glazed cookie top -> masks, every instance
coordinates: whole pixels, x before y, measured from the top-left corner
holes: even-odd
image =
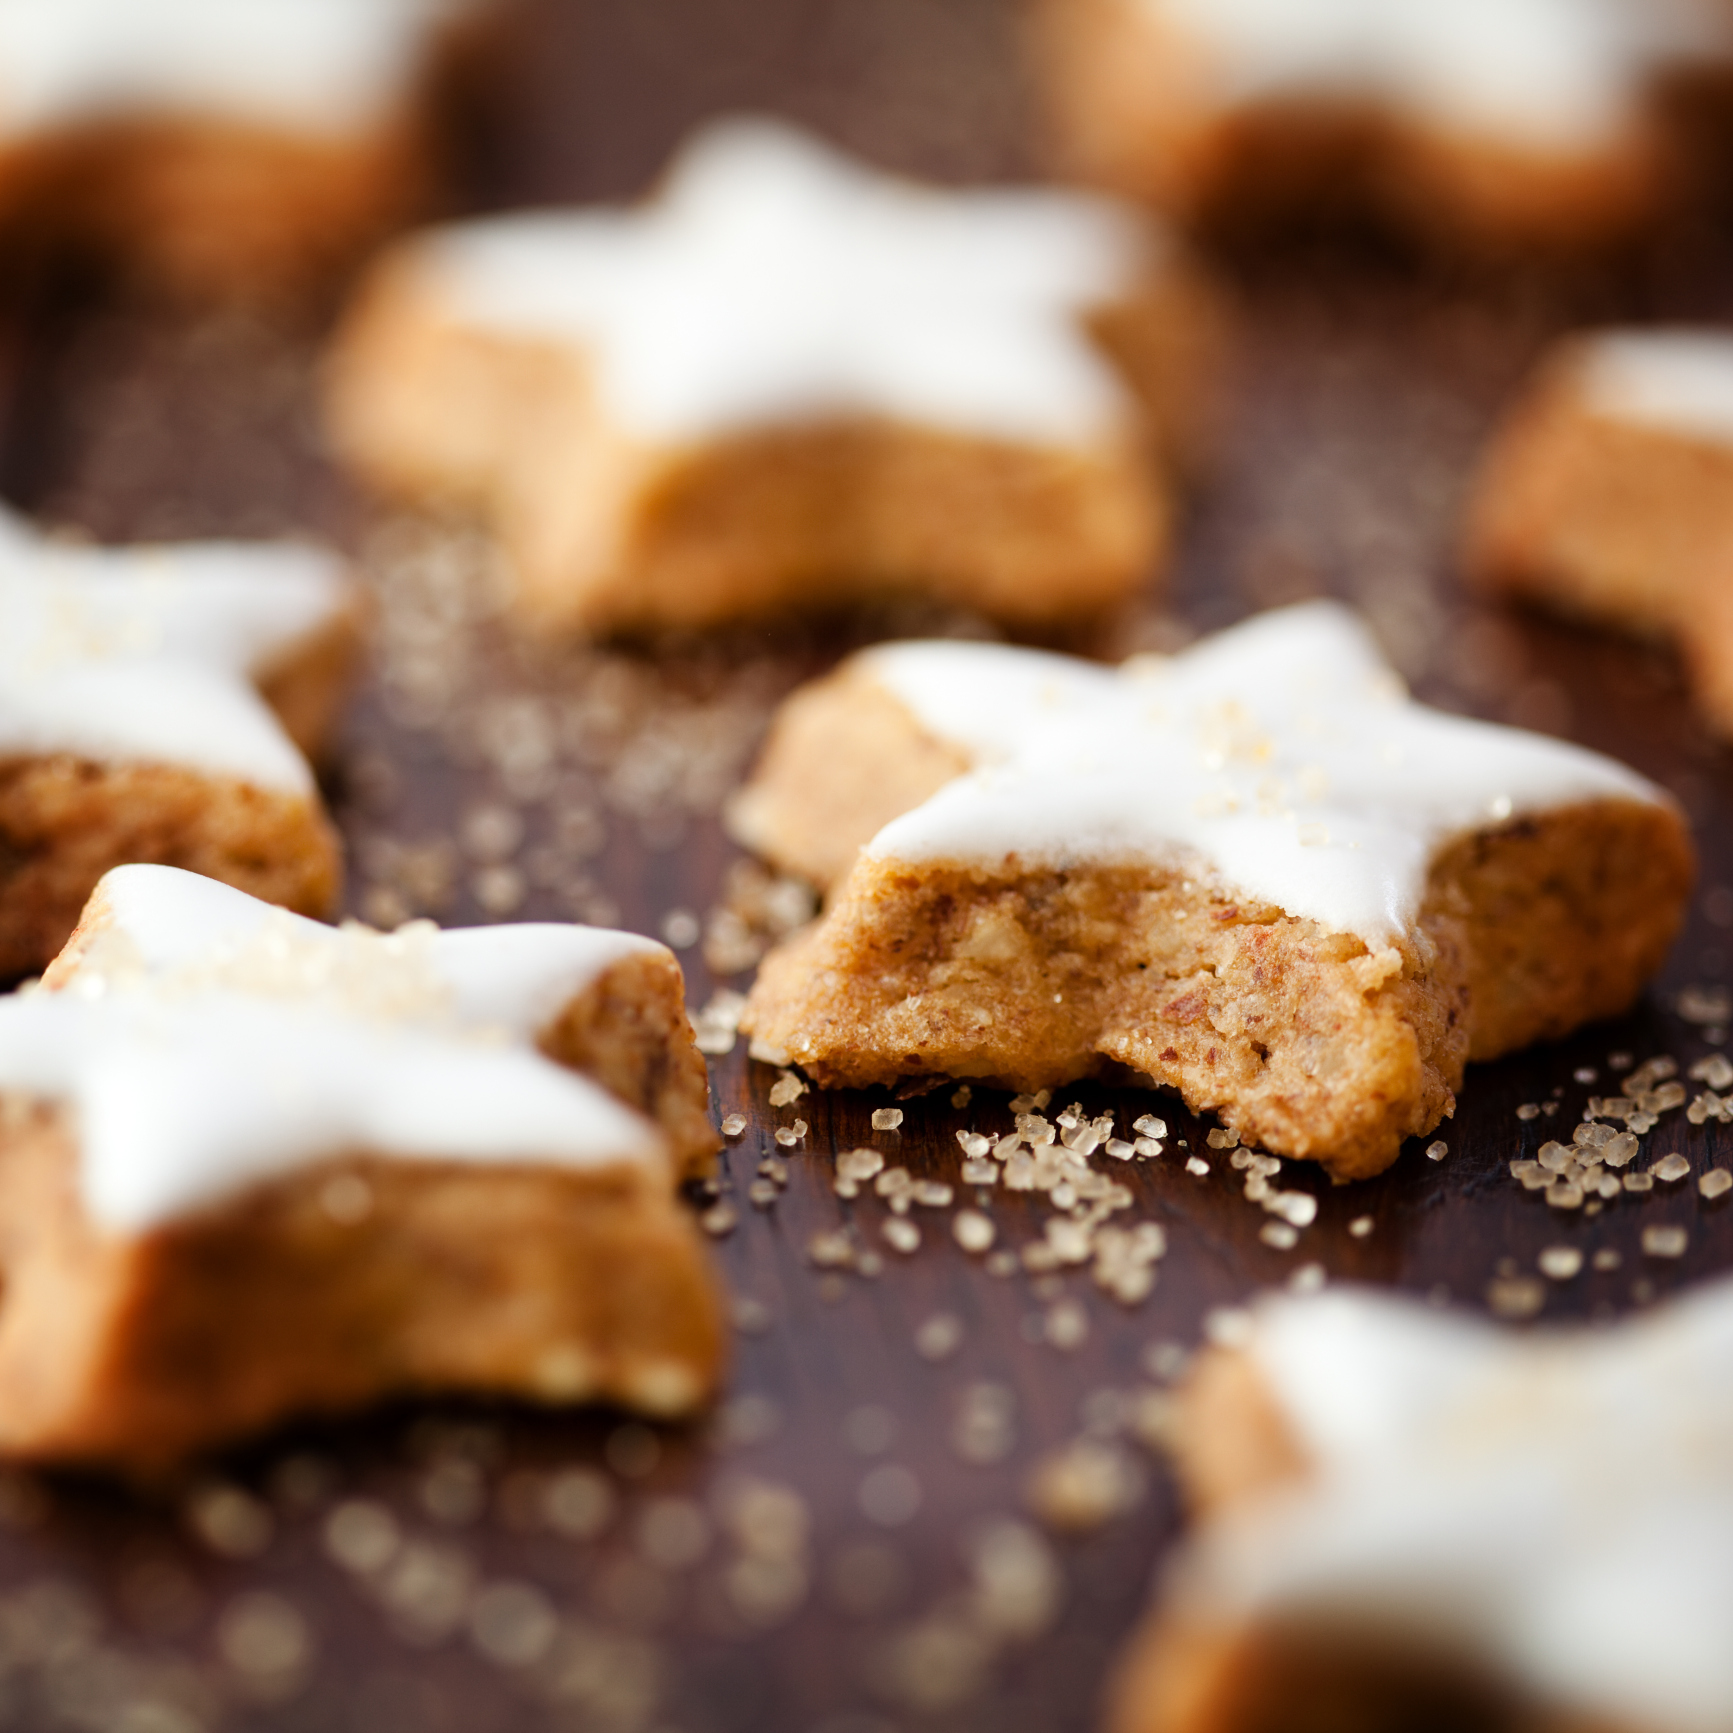
[[[867,846],[868,855],[913,862],[948,860],[1052,866],[1159,858],[1218,875],[1227,888],[1377,945],[1403,934],[1419,914],[1432,854],[1450,837],[1579,801],[1610,798],[1663,803],[1664,793],[1615,761],[1547,737],[1434,711],[1414,703],[1357,616],[1331,601],[1268,612],[1171,658],[1139,657],[1116,669],[1042,652],[963,642],[920,642],[871,648],[855,664],[910,711],[930,734],[963,750],[974,768],[888,825]]]
[[[1570,376],[1587,409],[1609,419],[1641,424],[1717,444],[1733,445],[1733,333],[1708,329],[1613,329],[1584,338],[1575,346]]]
[[[1133,288],[1160,260],[1152,231],[1126,208],[1087,195],[1033,190],[938,191],[868,171],[783,124],[737,119],[710,126],[680,154],[656,199],[638,209],[509,216],[438,230],[412,246],[411,266],[455,319],[511,333],[577,343],[587,351],[604,406],[625,429],[652,439],[692,439],[748,425],[837,414],[879,414],[990,435],[1066,441],[1113,435],[1130,409],[1124,389],[1082,329],[1081,316]]]
[[[1516,1336],[1474,1319],[1436,1314],[1408,1300],[1345,1290],[1308,1300],[1279,1297],[1258,1307],[1245,1350],[1313,1471],[1303,1484],[1238,1507],[1206,1525],[1170,1584],[1190,1619],[1342,1619],[1357,1637],[1417,1638],[1490,1668],[1543,1699],[1593,1710],[1595,1722],[1675,1733],[1712,1733],[1733,1723],[1733,1651],[1723,1638],[1733,1618],[1733,1500],[1725,1470],[1733,1455],[1733,1283],[1722,1281],[1611,1330]]]
[[[1418,0],[1141,0],[1144,4],[1209,47],[1221,99],[1238,102],[1303,93],[1342,98],[1371,96],[1401,104],[1448,124],[1545,148],[1593,144],[1627,123],[1644,82],[1660,64],[1727,53],[1733,44],[1726,22],[1701,0]]]
[[[308,545],[218,542],[133,549],[102,549],[44,540],[17,518],[0,510],[0,755],[70,753],[105,763],[164,763],[236,777],[262,787],[304,794],[314,787],[308,766],[250,681],[333,620],[349,605],[349,592],[336,556]]]
[[[431,30],[470,5],[471,0],[0,0],[0,136],[143,113],[206,116],[281,125],[300,131],[340,134],[373,121],[400,99]]]
[[[663,1164],[663,1142],[651,1125],[588,1079],[541,1055],[534,1040],[571,998],[622,957],[664,948],[630,934],[564,925],[518,925],[445,932],[420,922],[388,935],[353,924],[330,929],[193,873],[136,864],[112,870],[100,883],[79,933],[39,986],[0,1000],[0,1089],[69,1103],[77,1118],[84,1203],[91,1218],[110,1232],[141,1232],[237,1194],[255,1182],[348,1153],[497,1164],[530,1162],[584,1168],[624,1162]]]

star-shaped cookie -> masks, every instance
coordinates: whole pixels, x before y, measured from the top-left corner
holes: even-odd
[[[320,746],[343,695],[357,635],[354,600],[335,557],[310,545],[214,543],[117,550],[48,541],[11,515],[0,515],[0,981],[43,966],[63,944],[101,873],[122,861],[153,861],[185,866],[304,912],[323,914],[335,900],[340,876],[337,846],[303,752]]]
[[[1676,640],[1688,667],[1699,707],[1718,732],[1733,733],[1733,333],[1709,328],[1629,329],[1585,333],[1556,346],[1509,410],[1488,448],[1469,510],[1464,555],[1473,578],[1486,590],[1541,602],[1565,612]]]
[[[1309,1725],[1355,1727],[1601,1728],[1629,1733],[1705,1733],[1733,1724],[1733,1657],[1722,1635],[1733,1616],[1733,1500],[1726,1483],[1733,1442],[1733,1289],[1726,1280],[1607,1330],[1521,1336],[1369,1291],[1267,1301],[1253,1313],[1243,1347],[1209,1351],[1182,1397],[1173,1433],[1180,1470],[1200,1510],[1200,1525],[1164,1578],[1158,1613],[1132,1644],[1114,1690],[1111,1733],[1239,1733],[1288,1724],[1285,1705],[1334,1706]]]
[[[96,248],[161,287],[276,297],[327,270],[423,200],[430,172],[432,76],[479,0],[5,0],[0,6],[0,217],[13,244],[45,236],[82,248]]]
[[[404,244],[375,269],[337,342],[329,370],[328,418],[337,450],[386,488],[479,501],[497,520],[516,572],[522,608],[540,620],[592,630],[702,624],[779,607],[834,604],[864,592],[919,589],[1008,619],[1048,624],[1101,609],[1151,576],[1166,533],[1167,500],[1148,447],[1196,436],[1219,335],[1212,302],[1173,250],[1126,209],[1085,195],[1038,190],[937,191],[871,172],[781,125],[740,120],[712,126],[681,153],[657,198],[637,209],[515,215],[434,231]]]
[[[557,1401],[612,1399],[666,1415],[688,1411],[711,1388],[721,1337],[698,1235],[674,1197],[677,1178],[706,1168],[717,1145],[677,964],[666,948],[631,935],[569,926],[510,926],[442,933],[425,923],[390,934],[324,927],[187,872],[133,865],[105,877],[73,939],[36,988],[0,1001],[0,1247],[8,1302],[0,1321],[0,1454],[148,1470],[300,1413],[346,1409],[388,1393],[461,1388]]]
[[[1666,207],[1689,179],[1688,129],[1673,100],[1682,81],[1724,79],[1733,54],[1733,25],[1707,0],[1264,0],[1043,0],[1032,70],[1046,94],[1056,151],[1083,177],[1150,198],[1167,210],[1227,223],[1348,207],[1370,209],[1442,241],[1504,247],[1595,244],[1621,235]]]
[[[745,1015],[756,1053],[841,1086],[958,1075],[1034,1090],[1123,1064],[1220,1116],[1249,1145],[1322,1161],[1343,1178],[1375,1172],[1452,1109],[1466,1056],[1491,1057],[1625,1008],[1663,957],[1682,916],[1694,869],[1687,831],[1672,801],[1633,771],[1567,743],[1429,710],[1413,703],[1357,618],[1334,603],[1313,603],[1259,617],[1170,659],[1139,658],[1119,669],[997,645],[930,642],[873,648],[789,700],[731,817],[737,838],[831,890],[823,918],[765,959]]]

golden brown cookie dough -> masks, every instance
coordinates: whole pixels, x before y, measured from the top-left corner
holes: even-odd
[[[1452,1110],[1467,1058],[1491,1058],[1625,1009],[1662,960],[1680,921],[1694,870],[1689,836],[1675,808],[1659,800],[1599,798],[1506,817],[1451,837],[1433,849],[1418,919],[1397,942],[1379,947],[1236,889],[1195,855],[1056,865],[862,852],[890,820],[921,807],[972,763],[964,745],[935,733],[883,682],[869,653],[793,696],[773,726],[760,766],[729,812],[735,836],[777,864],[828,889],[824,916],[764,960],[743,1023],[758,1057],[798,1066],[823,1086],[868,1086],[955,1075],[1032,1092],[1123,1065],[1219,1117],[1246,1144],[1322,1162],[1343,1179],[1387,1167],[1405,1137],[1427,1132]],[[990,686],[1009,703],[1040,703],[1041,671],[1010,668]]]
[[[1224,328],[1217,298],[1185,260],[1157,242],[1140,268],[1104,273],[1100,294],[1046,313],[1083,352],[1074,367],[1101,371],[1100,391],[1123,394],[1122,414],[1042,436],[928,419],[875,407],[876,385],[793,392],[788,410],[720,412],[689,433],[647,431],[608,392],[611,353],[578,289],[599,269],[583,238],[666,222],[689,181],[737,135],[722,131],[692,145],[660,200],[629,216],[502,219],[407,241],[373,269],[336,340],[328,367],[327,418],[334,445],[350,466],[384,491],[476,506],[495,521],[516,578],[518,609],[533,624],[594,632],[706,626],[737,616],[837,605],[888,592],[917,592],[1031,629],[1049,629],[1118,603],[1162,565],[1173,511],[1163,469],[1197,462],[1208,442]],[[574,287],[570,312],[526,315],[519,304],[548,298],[534,280],[558,269]],[[701,264],[677,255],[639,298],[666,301],[680,272],[702,302]],[[1025,346],[1052,344],[1031,321],[1002,364],[1005,373],[1023,369]],[[810,363],[769,352],[759,359],[775,380]],[[773,150],[804,159],[815,147],[777,133]],[[926,204],[968,212],[969,198],[932,194]],[[750,222],[756,193],[726,193]],[[670,326],[705,316],[669,303]],[[881,185],[850,166],[851,189]],[[568,264],[548,263],[559,245],[572,249]],[[896,315],[918,326],[925,307]]]
[[[66,941],[102,874],[118,864],[148,862],[185,868],[304,914],[325,917],[335,906],[343,882],[339,841],[310,777],[278,782],[223,773],[210,764],[165,761],[153,755],[151,734],[136,727],[154,697],[112,698],[106,681],[94,689],[96,701],[120,705],[101,758],[81,750],[69,734],[67,751],[10,750],[0,737],[0,983],[41,969]],[[32,539],[12,545],[9,519],[0,526],[0,561],[44,565],[65,557],[68,600],[92,649],[92,661],[78,672],[103,680],[105,645],[123,646],[111,672],[117,684],[131,677],[124,646],[137,626],[127,594],[140,599],[148,622],[158,587],[167,599],[153,631],[165,632],[162,654],[178,657],[177,634],[194,625],[192,660],[201,678],[216,669],[235,683],[229,713],[213,712],[208,726],[255,726],[253,690],[269,706],[289,743],[315,762],[326,756],[361,650],[360,603],[314,555],[263,548],[164,550],[159,556],[80,549],[63,555]],[[204,610],[217,620],[253,604],[218,585],[203,599],[196,590],[230,554],[262,592],[282,588],[305,627],[254,631],[264,649],[242,667],[200,642],[195,618]],[[0,627],[22,636],[39,628],[28,595],[0,586]],[[26,713],[37,701],[27,658],[20,673],[0,668],[0,685]],[[196,589],[177,599],[166,595],[183,556]],[[161,676],[172,689],[177,661]],[[152,580],[157,558],[168,577]],[[130,753],[118,746],[126,738],[139,742]],[[237,628],[237,644],[254,629]]]
[[[1715,100],[1726,80],[1730,44],[1725,22],[1707,7],[1690,16],[1696,33],[1676,34],[1683,8],[1539,6],[1508,0],[1510,34],[1501,39],[1495,9],[1431,7],[1428,0],[1218,8],[1160,0],[1043,0],[1035,9],[1029,63],[1045,108],[1051,152],[1061,169],[1194,222],[1233,228],[1327,216],[1372,214],[1414,235],[1475,250],[1578,248],[1621,240],[1676,205],[1691,173],[1691,105],[1678,100],[1684,84],[1698,102]]]
[[[149,1476],[295,1416],[339,1414],[388,1397],[463,1390],[549,1403],[610,1402],[662,1418],[690,1414],[716,1386],[725,1346],[716,1293],[696,1226],[674,1191],[679,1175],[707,1171],[719,1144],[672,954],[641,939],[562,928],[375,934],[321,928],[189,876],[136,867],[111,875],[34,999],[0,1001],[0,1273],[8,1298],[0,1323],[0,1455]],[[362,1044],[372,1024],[340,1022],[355,1013],[395,1023],[402,1042],[429,1038],[427,1079],[521,1042],[602,1086],[561,1100],[568,1154],[511,1146],[547,1113],[517,1120],[502,1094],[493,1131],[482,1101],[462,1109],[497,1146],[461,1158],[351,1138],[258,1165],[234,1100],[254,1076],[331,1090],[331,1123],[357,1111],[318,1054],[316,1019],[334,1018]],[[140,1097],[135,1161],[167,1164],[142,1200],[106,1166],[117,1146],[91,1146],[78,1094],[100,1067],[126,1061],[127,1006],[138,1004],[172,1069],[183,1038],[203,1041],[229,1092],[216,1148],[229,1164],[214,1176],[195,1156],[151,1141],[168,1116],[196,1148],[212,1135],[198,1098]],[[73,1043],[82,1067],[55,1087],[31,1084],[30,1042]],[[414,1074],[382,1069],[362,1112],[392,1140],[390,1092],[415,1087]],[[540,1028],[501,1025],[569,975],[573,990]],[[466,1045],[466,993],[480,983],[487,1022],[481,1055]],[[275,1057],[261,1053],[244,1026],[255,1003],[282,1033]],[[525,981],[522,944],[571,950]],[[93,977],[106,1007],[89,1025],[42,1020],[87,1014]],[[519,1067],[520,1089],[550,1087]]]
[[[1590,334],[1562,343],[1546,357],[1489,442],[1467,516],[1463,555],[1472,580],[1489,593],[1522,597],[1565,613],[1677,642],[1690,670],[1700,710],[1718,731],[1733,727],[1733,477],[1733,339],[1711,331],[1625,330]]]

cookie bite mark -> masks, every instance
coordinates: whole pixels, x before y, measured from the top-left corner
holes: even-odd
[[[1687,176],[1686,126],[1676,87],[1687,81],[1719,89],[1733,60],[1733,32],[1713,9],[1499,0],[1440,8],[1417,0],[1046,0],[1034,10],[1031,67],[1046,109],[1050,151],[1066,171],[1208,226],[1240,228],[1321,215],[1369,215],[1443,245],[1482,251],[1599,247],[1625,239],[1675,205]]]
[[[98,549],[49,542],[10,515],[0,516],[0,980],[43,968],[65,940],[103,871],[126,861],[154,861],[208,874],[306,914],[327,914],[341,886],[339,849],[303,752],[321,752],[333,728],[359,647],[359,608],[335,556],[310,546],[213,542],[156,548]]]
[[[1344,1179],[1374,1173],[1452,1110],[1467,1058],[1497,1055],[1625,1007],[1661,961],[1679,922],[1695,868],[1684,822],[1664,795],[1622,767],[1570,746],[1421,709],[1409,701],[1357,622],[1331,603],[1269,614],[1166,662],[1139,661],[1120,670],[1001,646],[914,644],[870,650],[790,700],[730,818],[740,838],[832,890],[822,919],[765,959],[743,1023],[756,1052],[838,1086],[956,1075],[1037,1091],[1120,1064],[1179,1091],[1193,1109],[1215,1111],[1247,1144],[1323,1162]]]
[[[520,215],[433,231],[394,250],[365,283],[328,361],[327,417],[337,449],[376,486],[476,504],[495,520],[513,562],[521,611],[543,625],[596,632],[702,625],[791,606],[824,607],[897,590],[931,594],[1031,629],[1102,610],[1145,581],[1164,556],[1171,510],[1161,462],[1194,463],[1207,440],[1224,325],[1215,297],[1183,258],[1124,209],[1086,196],[1042,191],[938,192],[870,173],[780,125],[738,121],[713,126],[679,156],[658,198],[637,210]]]
[[[1169,1439],[1196,1524],[1165,1573],[1154,1610],[1115,1668],[1106,1721],[1111,1733],[1264,1733],[1294,1726],[1384,1726],[1645,1733],[1724,1725],[1733,1713],[1733,1679],[1710,1638],[1728,1608],[1719,1550],[1733,1515],[1721,1478],[1733,1289],[1724,1281],[1608,1331],[1509,1334],[1468,1316],[1443,1316],[1403,1298],[1349,1290],[1259,1304],[1240,1347],[1207,1349],[1182,1387]],[[1615,1583],[1643,1609],[1645,1641],[1624,1642],[1590,1610]],[[1592,1465],[1569,1446],[1587,1426],[1597,1438]]]
[[[1520,596],[1562,612],[1678,643],[1689,667],[1699,708],[1715,728],[1733,732],[1733,653],[1726,648],[1733,541],[1733,337],[1711,330],[1609,330],[1570,339],[1547,357],[1505,417],[1485,453],[1465,524],[1464,559],[1471,579],[1488,592]]]
[[[462,1390],[550,1402],[609,1401],[661,1417],[689,1414],[713,1389],[724,1350],[716,1298],[696,1229],[675,1196],[680,1175],[700,1171],[720,1140],[702,1115],[706,1092],[669,954],[635,935],[544,925],[440,933],[423,923],[391,935],[321,927],[217,884],[156,866],[109,873],[70,944],[33,992],[0,1001],[0,1409],[0,1454],[148,1475],[302,1413],[337,1413],[392,1395]]]

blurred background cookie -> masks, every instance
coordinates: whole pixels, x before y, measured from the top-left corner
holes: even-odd
[[[1171,459],[1201,449],[1211,412],[1222,320],[1207,290],[1172,242],[1125,207],[1082,195],[1021,189],[929,190],[876,174],[780,124],[738,121],[714,127],[683,149],[656,200],[637,209],[528,214],[437,231],[404,243],[376,269],[338,338],[329,366],[328,417],[336,449],[365,477],[396,492],[479,503],[499,525],[526,622],[585,631],[699,626],[887,594],[916,593],[1028,629],[1091,618],[1148,582],[1171,538]]]
[[[1676,207],[1704,164],[1692,112],[1733,95],[1733,23],[1713,0],[1174,0],[1043,0],[1036,10],[1032,72],[1045,95],[1055,160],[1079,177],[1136,195],[1189,220],[1239,224],[1350,212],[1373,215],[1435,242],[1499,250],[1580,248],[1626,237]]]
[[[464,59],[479,52],[489,0],[8,0],[0,9],[0,272],[7,253],[82,258],[137,284],[178,297],[290,302],[319,287],[381,234],[425,208],[442,188],[446,169],[444,128]]]

